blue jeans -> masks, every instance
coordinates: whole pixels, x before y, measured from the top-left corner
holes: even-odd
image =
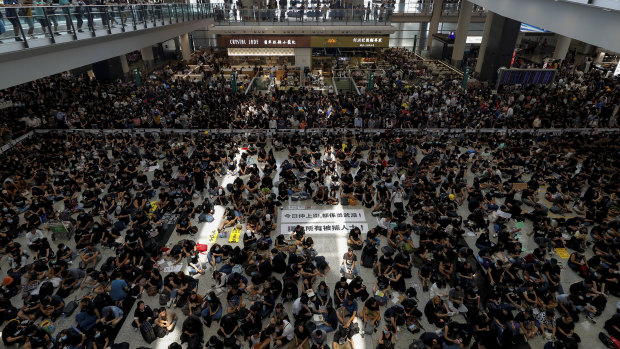
[[[233,266],[228,263],[225,263],[219,270],[220,272],[228,275],[232,272]]]
[[[334,331],[334,329],[330,326],[323,324],[322,324],[318,326],[317,329],[325,331],[327,333]]]
[[[190,275],[194,275],[198,273],[198,272],[194,267],[188,266],[189,271]],[[201,265],[203,270],[207,268],[207,263],[198,262],[202,264]]]
[[[178,293],[178,288],[173,288],[170,296],[170,300],[174,300],[176,297]]]
[[[207,255],[207,259],[209,262],[209,264],[212,259],[212,256],[210,252],[208,252]],[[216,257],[215,260],[216,263],[220,263],[221,261],[221,257]]]
[[[357,275],[358,273],[358,271],[357,266],[354,266],[352,273],[352,274]],[[346,266],[342,265],[340,270],[342,274],[346,272],[345,267]]]
[[[450,343],[446,341],[445,340],[442,344],[442,349],[458,349],[460,348],[458,344]]]
[[[557,289],[559,294],[564,294],[564,291],[561,283],[562,282],[558,283]],[[546,282],[545,284],[548,289],[550,282],[549,281],[546,275],[543,274],[543,278],[544,278]]]

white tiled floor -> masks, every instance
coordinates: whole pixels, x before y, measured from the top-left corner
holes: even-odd
[[[346,250],[346,235],[325,233],[319,234],[308,234],[313,237],[318,254],[325,256],[330,264],[331,270],[324,279],[331,288],[340,277],[339,270],[342,255]],[[179,324],[173,333],[148,345],[143,340],[140,334],[133,329],[130,324],[135,306],[134,305],[115,342],[128,342],[131,348],[136,348],[142,346],[160,349],[167,348],[170,343],[179,342],[180,332],[180,325],[185,317],[179,309],[175,310],[179,318]],[[605,320],[609,318],[615,311],[615,306],[618,300],[610,295],[605,313],[601,315],[597,324],[593,324],[584,319],[576,325],[576,331],[581,337],[583,341],[582,345],[592,349],[604,347],[597,336]],[[198,225],[199,231],[195,238],[196,242],[206,243],[209,235],[219,224],[224,208],[217,206],[216,210],[215,221],[210,223],[198,223],[196,219],[192,223]],[[371,349],[376,347],[378,338],[376,333],[375,335],[367,335],[363,339],[359,334],[353,338],[355,349]],[[428,293],[422,291],[416,271],[414,277],[407,280],[407,287],[413,286],[418,288],[419,307],[421,311],[428,300]],[[419,334],[414,336],[404,329],[397,334],[397,343],[396,348],[407,348],[414,338],[418,338]],[[281,209],[303,205],[315,209],[327,210],[332,207],[312,205],[312,201],[283,203]],[[568,269],[562,272],[563,285],[566,290],[571,283],[580,279],[575,273]],[[361,275],[369,289],[374,285],[374,276],[370,269],[361,268]],[[199,292],[204,295],[210,288],[212,281],[208,275],[200,277]],[[57,330],[65,328],[74,324],[74,317],[66,319],[58,319],[56,326]],[[153,308],[159,307],[157,296],[149,297],[144,293],[142,299]],[[367,222],[370,228],[376,226],[376,219],[370,214],[370,210],[364,208]],[[538,337],[530,341],[531,348],[541,348],[545,345],[543,339]],[[535,246],[533,239],[525,237],[523,241],[526,250],[532,250]],[[205,339],[215,334],[218,326],[215,322],[210,329],[205,328]],[[90,291],[81,290],[70,296],[68,300],[79,299]],[[286,152],[280,152],[275,154],[279,165],[286,157]],[[174,232],[167,245],[173,245],[181,238]],[[433,331],[437,329],[433,326],[429,325],[424,318],[421,322],[427,331]],[[459,214],[466,217],[468,213],[467,206],[460,206]],[[2,270],[9,269],[5,257],[0,263]],[[223,186],[233,181],[234,177],[230,176],[224,178]],[[468,243],[476,251],[474,244],[475,238],[467,237]],[[109,250],[103,250],[103,260],[113,253]],[[228,238],[218,238],[217,242],[221,244],[228,243]],[[14,298],[17,307],[21,306],[21,300],[19,296]],[[531,223],[526,220],[525,231],[531,230]],[[470,183],[474,180],[471,173],[467,176]],[[461,315],[456,318],[461,322],[465,321]],[[345,208],[362,208],[361,205],[356,207],[349,206]],[[417,245],[417,238],[414,234],[414,241]],[[382,244],[385,244],[385,238],[382,238]],[[290,311],[290,302],[286,308]],[[342,208],[338,205],[334,210]],[[274,183],[278,181],[277,174]],[[279,233],[279,227],[274,235]],[[282,221],[280,216],[278,222]]]

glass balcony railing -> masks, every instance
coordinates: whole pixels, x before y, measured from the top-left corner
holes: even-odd
[[[213,17],[217,25],[389,25],[395,15],[431,16],[433,11],[433,3],[418,1],[393,2],[387,1],[366,1],[364,7],[354,8],[330,8],[327,0],[292,0],[289,7],[268,9],[231,7],[225,3],[196,4],[174,3],[150,4],[88,5],[42,6],[33,4],[25,5],[0,5],[0,24],[5,28],[5,32],[0,34],[0,53],[102,36],[127,32]],[[459,3],[443,3],[442,16],[458,16]],[[484,9],[474,6],[473,14],[484,15]]]
[[[214,11],[216,25],[327,25],[385,25],[390,23],[393,12],[393,8],[388,8],[378,9],[375,11],[362,8],[354,9],[350,8],[346,9],[331,9],[326,7],[322,8],[319,5],[308,8],[301,6],[297,6],[269,9],[241,9],[241,10],[216,7]]]
[[[177,23],[197,20],[209,17],[213,14],[210,4],[154,4],[92,5],[41,6],[33,4],[12,6],[0,4],[0,20],[6,32],[0,36],[0,52],[6,52],[20,49],[37,47],[64,42],[157,27]]]
[[[433,11],[433,3],[413,2],[409,1],[397,3],[391,2],[368,2],[364,7],[352,8],[332,8],[327,0],[307,0],[305,1],[290,1],[291,6],[268,8],[248,8],[238,9],[222,3],[212,3],[215,19],[215,25],[331,25],[383,25],[390,24],[394,15],[425,16],[431,16]],[[441,14],[443,16],[458,16],[460,3],[444,3]],[[481,7],[475,6],[471,15],[482,16],[486,13]]]

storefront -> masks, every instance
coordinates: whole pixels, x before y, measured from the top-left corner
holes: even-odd
[[[319,70],[329,75],[332,69],[340,65],[357,67],[367,64],[371,64],[379,49],[389,46],[389,35],[363,36],[331,36],[275,35],[219,35],[217,39],[217,47],[226,49],[232,65],[247,67],[261,66],[265,68],[276,66],[296,67],[303,70],[308,69],[315,71]]]
[[[310,41],[312,48],[312,70],[322,70],[324,74],[331,74],[332,69],[340,69],[346,67],[358,67],[369,66],[374,64],[379,49],[389,47],[389,36],[313,36]]]
[[[300,52],[305,52],[310,46],[310,37],[306,36],[268,35],[222,35],[217,37],[217,43],[218,47],[227,49],[228,55],[233,66],[237,65],[246,67],[263,66],[263,67],[284,66],[292,67],[299,66],[296,57]]]

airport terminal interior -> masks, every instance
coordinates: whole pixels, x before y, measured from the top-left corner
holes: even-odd
[[[0,13],[0,347],[35,349],[224,349],[529,349],[620,348],[620,141],[620,0],[221,0],[201,1],[3,0]]]

